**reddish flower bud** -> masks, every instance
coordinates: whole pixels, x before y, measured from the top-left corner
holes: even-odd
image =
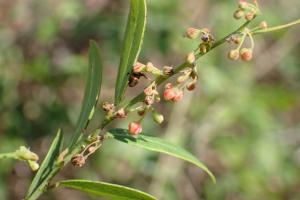
[[[229,51],[228,55],[228,59],[229,58],[232,60],[238,60],[240,56],[240,55],[239,51],[235,49],[236,50],[233,50]]]
[[[180,102],[178,101],[182,100],[183,96],[184,95],[182,90],[177,89],[175,92],[175,95],[173,99],[172,98],[173,102]]]
[[[247,48],[243,48],[240,52],[242,60],[246,61],[250,61],[251,60],[253,55],[252,54],[252,50]]]
[[[165,85],[165,89],[169,89],[173,88],[173,87],[172,83],[168,83]]]
[[[200,33],[200,30],[198,29],[192,28],[188,28],[185,34],[185,36],[189,38],[190,39],[194,39],[198,37]]]
[[[260,24],[260,28],[263,29],[267,29],[268,27],[268,25],[266,21],[262,21]]]
[[[154,104],[155,99],[154,98],[153,96],[146,96],[144,100],[144,102],[146,105],[150,105]]]
[[[196,85],[196,81],[191,81],[193,82],[188,83],[186,87],[188,91],[193,91],[195,89]]]
[[[250,12],[246,14],[245,17],[246,20],[249,21],[253,20],[255,16],[255,13],[251,12]]]
[[[236,10],[233,15],[235,19],[239,19],[243,17],[245,14],[243,10]]]
[[[72,165],[78,167],[82,167],[85,163],[86,159],[85,158],[82,154],[78,154],[74,156],[73,156],[71,160]]]
[[[133,72],[136,73],[140,73],[144,70],[146,66],[144,64],[137,62],[133,67]]]
[[[176,94],[173,88],[169,89],[166,89],[163,94],[164,99],[167,101],[172,100],[176,95]]]
[[[127,115],[124,108],[122,108],[118,110],[116,114],[116,117],[119,118],[126,118],[127,116]]]
[[[246,0],[240,0],[239,3],[239,8],[245,10],[243,9],[247,9],[249,5],[248,4]]]
[[[142,131],[142,127],[140,123],[138,122],[131,122],[130,124],[129,122],[128,129],[129,133],[134,136],[135,136],[141,133]]]
[[[114,110],[115,107],[114,104],[108,103],[109,102],[104,102],[102,105],[102,109],[107,112],[110,111]]]
[[[194,53],[192,52],[193,53],[189,53],[186,57],[186,62],[190,64],[193,64],[195,62],[196,58]]]

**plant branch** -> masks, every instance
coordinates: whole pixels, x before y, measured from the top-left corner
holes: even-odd
[[[196,60],[198,60],[198,59],[212,50],[226,42],[227,38],[234,34],[238,33],[239,32],[247,26],[251,21],[247,21],[234,31],[224,37],[213,44],[211,48],[205,53],[198,52],[200,53],[196,54]],[[159,84],[160,85],[170,78],[177,74],[184,69],[192,66],[194,64],[190,64],[185,62],[176,67],[174,71],[174,72],[175,73],[170,76],[166,76],[162,75],[158,77],[155,81],[158,87]],[[145,97],[144,92],[141,92],[141,93],[132,99],[126,104],[125,105],[125,109],[127,110],[131,107],[137,103],[142,101]],[[112,121],[115,119],[112,117],[113,118],[105,119],[103,122],[101,126],[101,130],[102,129],[106,126]]]
[[[300,24],[300,19],[294,21],[283,25],[272,27],[266,29],[254,31],[253,30],[252,34],[260,34],[264,33],[271,32],[287,28],[295,25]]]

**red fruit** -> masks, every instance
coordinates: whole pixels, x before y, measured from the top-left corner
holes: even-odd
[[[173,90],[175,89],[170,88],[172,89],[166,89],[163,94],[165,100],[168,101],[173,99],[176,95],[175,91]]]
[[[141,133],[142,131],[142,127],[140,123],[138,122],[131,122],[130,124],[129,122],[128,129],[129,133],[134,136],[135,136]]]

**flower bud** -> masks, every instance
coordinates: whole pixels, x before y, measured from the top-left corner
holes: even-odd
[[[193,64],[195,62],[196,58],[194,53],[192,52],[193,53],[189,53],[186,57],[186,62],[190,64]]]
[[[169,88],[171,89],[166,89],[163,94],[164,99],[167,101],[172,100],[176,95],[176,94],[173,88]]]
[[[97,147],[95,146],[91,146],[87,149],[88,153],[92,153],[91,154],[95,152],[97,149]]]
[[[154,104],[154,100],[155,101],[153,96],[152,95],[150,96],[146,96],[144,100],[144,102],[146,105],[150,105]]]
[[[28,160],[28,164],[32,171],[37,171],[39,168],[39,164],[35,161]]]
[[[133,72],[137,74],[142,72],[146,67],[144,64],[137,62],[133,67]]]
[[[146,72],[152,73],[152,71],[153,71],[155,67],[154,66],[151,62],[148,62],[146,65],[146,70],[145,68]]]
[[[200,30],[198,29],[192,28],[188,28],[185,34],[186,37],[190,39],[194,39],[198,37],[200,33]]]
[[[77,154],[73,156],[71,160],[72,165],[78,167],[82,167],[85,163],[86,159],[85,158],[82,154]]]
[[[109,102],[104,102],[102,105],[102,109],[106,112],[114,110],[115,107],[114,104],[108,103]]]
[[[246,14],[245,17],[246,20],[249,21],[253,20],[255,16],[255,13],[251,12],[250,12]]]
[[[150,86],[144,89],[144,94],[147,96],[149,96],[153,94],[153,88],[151,84]]]
[[[167,76],[170,76],[174,74],[174,70],[173,67],[168,66],[164,66],[163,69],[163,74]]]
[[[252,54],[252,50],[247,48],[243,48],[240,52],[240,53],[242,60],[246,61],[250,61],[251,60],[253,55]]]
[[[260,28],[263,29],[267,29],[268,27],[268,25],[266,21],[262,21],[260,24]]]
[[[229,51],[228,56],[231,60],[238,60],[240,56],[240,55],[239,51],[235,49],[236,50],[233,50]]]
[[[138,122],[131,122],[130,124],[129,122],[128,129],[129,133],[134,136],[135,136],[141,133],[142,131],[142,127],[140,123]]]
[[[177,79],[177,83],[180,84],[184,82],[188,79],[188,76],[186,75],[181,75],[183,76],[179,76]]]
[[[22,145],[19,149],[18,151],[17,149],[17,154],[19,159],[24,160],[37,161],[39,159],[38,155],[33,152],[30,151],[30,150],[23,146]]]
[[[116,117],[119,118],[126,118],[127,116],[127,115],[124,108],[122,108],[118,110],[116,114]]]
[[[183,96],[183,91],[178,89],[175,91],[175,95],[173,99],[171,100],[174,102],[180,102],[178,101],[182,100]]]
[[[139,116],[144,116],[146,112],[146,109],[144,108],[140,109],[137,111],[137,112]]]
[[[188,91],[193,91],[195,89],[196,85],[196,81],[191,81],[193,82],[188,83],[186,87]]]
[[[247,0],[240,0],[239,3],[239,8],[244,10],[248,8],[249,6],[247,2],[245,1]]]
[[[239,9],[240,10],[236,10],[233,15],[235,19],[239,19],[243,17],[245,15],[244,11]]]
[[[165,85],[165,89],[169,89],[173,88],[173,87],[172,83],[168,83]]]
[[[161,124],[164,120],[164,116],[156,111],[153,111],[152,114],[153,119],[156,123]]]

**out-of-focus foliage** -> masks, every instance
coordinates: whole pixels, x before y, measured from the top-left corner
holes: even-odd
[[[157,106],[164,114],[167,121],[161,126],[156,125],[149,116],[144,121],[144,131],[150,133],[156,133],[173,143],[180,144],[203,160],[217,177],[217,185],[213,184],[206,175],[195,167],[169,157],[160,156],[111,141],[106,142],[100,151],[90,159],[83,169],[76,169],[70,166],[60,174],[59,178],[82,178],[96,180],[103,180],[133,187],[149,192],[160,199],[185,200],[207,199],[212,200],[226,199],[231,200],[266,199],[275,200],[300,199],[300,92],[299,26],[289,30],[257,36],[256,41],[255,56],[252,62],[246,63],[229,61],[226,57],[229,46],[222,46],[199,60],[200,79],[196,92],[186,93],[184,101],[174,106],[166,103]],[[53,134],[58,127],[62,127],[67,138],[71,135],[79,113],[83,94],[88,63],[87,52],[89,38],[97,40],[101,47],[105,68],[101,96],[101,100],[113,101],[114,87],[128,7],[128,1],[114,0],[87,0],[83,1],[65,0],[25,0],[13,1],[5,0],[0,2],[0,152],[9,152],[25,144],[42,157],[46,154]],[[236,8],[236,2],[227,0],[202,1],[196,0],[148,0],[148,21],[141,61],[146,62],[150,60],[157,66],[176,65],[184,59],[184,55],[196,47],[197,42],[189,41],[181,37],[185,29],[190,26],[210,28],[215,37],[219,38],[230,32],[240,24],[232,18],[232,13]],[[1,161],[0,176],[0,199],[22,199],[29,185],[32,174],[25,164],[17,162]],[[300,3],[296,0],[284,1],[263,1],[261,7],[265,18],[271,26],[298,19]],[[54,190],[44,195],[42,199],[94,199],[77,192],[66,190]],[[137,119],[133,115],[129,120],[119,121],[112,126],[124,128],[130,119]],[[95,127],[100,121],[101,113],[99,109],[96,113],[96,118],[91,124]],[[134,96],[138,89],[132,89],[126,94]]]

